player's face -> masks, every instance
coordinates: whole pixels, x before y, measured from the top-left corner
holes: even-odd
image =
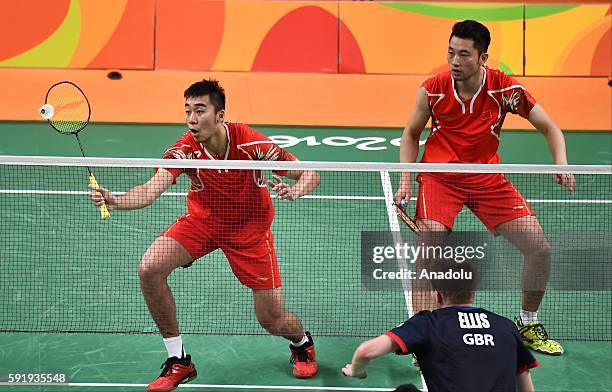
[[[465,39],[454,36],[450,39],[447,56],[447,61],[450,67],[451,73],[453,77],[456,81],[465,81],[475,76],[479,72],[480,66],[486,64],[487,54],[485,53],[479,55],[478,50],[474,47],[474,43],[472,39]]]
[[[206,141],[219,130],[218,125],[222,123],[224,118],[224,111],[222,110],[215,113],[215,108],[210,101],[210,95],[206,95],[204,96],[187,98],[185,102],[185,112],[186,122],[190,131],[195,137],[198,142],[202,143]]]

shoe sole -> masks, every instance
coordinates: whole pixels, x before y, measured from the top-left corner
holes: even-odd
[[[307,379],[315,377],[318,373],[318,369],[316,369],[315,373],[311,375],[303,375],[297,374],[294,372],[292,372],[292,373],[295,378],[302,379]]]
[[[194,368],[194,371],[188,375],[185,379],[184,379],[178,384],[182,384],[190,382],[196,378],[197,378],[197,372]]]
[[[293,374],[294,377],[300,379],[307,379],[312,378],[316,376],[318,372],[312,375],[299,375]]]
[[[564,353],[562,352],[551,352],[538,349],[532,348],[530,348],[534,351],[543,354],[553,356],[560,356]]]
[[[525,347],[539,353],[552,356],[560,356],[564,353],[563,351],[559,352],[553,352],[540,349],[533,347],[529,345],[525,344]]]

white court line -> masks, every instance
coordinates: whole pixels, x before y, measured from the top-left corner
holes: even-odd
[[[0,194],[31,194],[54,195],[88,195],[89,191],[71,191],[49,190],[21,189],[0,189]],[[530,203],[567,204],[612,204],[612,200],[602,199],[526,199]],[[354,200],[377,201],[385,200],[385,196],[371,196],[349,195],[306,195],[301,198],[308,199],[337,200]],[[165,197],[174,196],[187,196],[187,192],[167,192],[160,195]],[[113,192],[114,194],[119,195],[126,193],[124,192]],[[413,196],[411,202],[417,199]],[[271,195],[273,199],[276,195]]]
[[[399,221],[392,205],[393,201],[393,190],[388,171],[381,171],[380,174],[382,187],[385,197],[385,203],[391,231],[395,243],[403,243],[399,225]],[[412,317],[414,313],[412,305],[412,292],[411,281],[404,279],[402,282],[404,297],[408,314],[408,318]],[[408,270],[407,263],[403,257],[397,257],[398,267],[402,270]],[[422,386],[421,390],[426,392],[428,389],[423,374],[420,372]]]
[[[204,384],[181,384],[177,388],[187,389],[191,388],[210,389],[235,389],[258,390],[292,390],[315,391],[319,390],[330,391],[364,391],[368,392],[381,391],[393,391],[395,388],[370,388],[340,387],[310,386],[277,386],[255,385],[226,385]],[[0,382],[0,386],[8,386],[21,387],[38,385],[42,385],[50,387],[110,387],[141,388],[146,388],[148,384],[134,384],[112,383],[82,383],[48,384],[22,384],[16,383]]]
[[[381,183],[385,197],[384,197],[389,223],[393,238],[394,243],[403,243],[400,230],[398,218],[392,205],[393,199],[393,193],[389,173],[388,171],[380,171]],[[408,318],[412,317],[413,313],[411,294],[411,285],[409,281],[403,279],[402,282],[404,297],[408,314]],[[403,257],[398,257],[397,259],[398,267],[402,270],[408,270],[407,263]],[[400,322],[405,320],[399,320]]]

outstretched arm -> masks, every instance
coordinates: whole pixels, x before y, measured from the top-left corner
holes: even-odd
[[[561,130],[552,120],[540,105],[536,104],[529,113],[528,121],[545,136],[553,157],[555,164],[562,165],[568,165],[565,140]],[[575,187],[575,181],[573,175],[569,173],[555,174],[555,180],[560,184],[567,187],[569,191],[573,191]]]
[[[160,168],[151,179],[144,184],[134,187],[124,194],[120,196],[116,196],[111,192],[104,188],[93,188],[90,194],[91,200],[98,206],[105,203],[109,210],[130,210],[143,208],[151,204],[173,183],[174,179],[172,175],[167,170]]]
[[[277,175],[273,175],[273,179],[277,181],[275,182],[269,179],[268,183],[280,199],[294,200],[307,194],[308,194],[317,187],[320,181],[320,176],[317,172],[310,170],[290,170],[286,172],[285,176],[294,180],[297,182],[291,186],[284,182],[281,177]]]
[[[360,378],[366,378],[367,376],[366,368],[371,361],[381,356],[398,350],[399,346],[392,338],[387,335],[382,335],[363,343],[358,347],[353,356],[352,363],[347,365],[342,369],[342,373],[346,376]]]
[[[409,120],[403,132],[400,144],[400,163],[413,163],[417,160],[419,149],[419,142],[420,136],[428,121],[431,115],[426,89],[420,87],[417,93],[415,105],[412,112]],[[393,198],[398,205],[403,198],[408,202],[411,195],[411,173],[402,173],[398,189]]]

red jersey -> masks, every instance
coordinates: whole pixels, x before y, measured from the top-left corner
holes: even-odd
[[[184,172],[191,178],[191,185],[187,198],[188,213],[215,225],[234,228],[255,225],[263,229],[270,227],[275,213],[263,174],[260,170],[194,169],[181,169],[171,168],[167,170],[176,178]],[[297,159],[290,153],[285,151],[265,136],[244,124],[227,122],[224,126],[227,133],[227,146],[224,156],[216,157],[188,131],[163,155],[163,159],[242,160],[254,160],[289,161]],[[282,176],[285,172],[276,172]]]
[[[467,100],[462,100],[454,88],[454,82],[450,71],[441,73],[425,81],[421,86],[426,90],[432,115],[432,132],[427,140],[421,162],[454,163],[499,163],[498,149],[502,124],[507,113],[518,114],[526,119],[536,102],[529,92],[514,79],[499,70],[483,67],[484,75],[482,84],[473,97]]]

